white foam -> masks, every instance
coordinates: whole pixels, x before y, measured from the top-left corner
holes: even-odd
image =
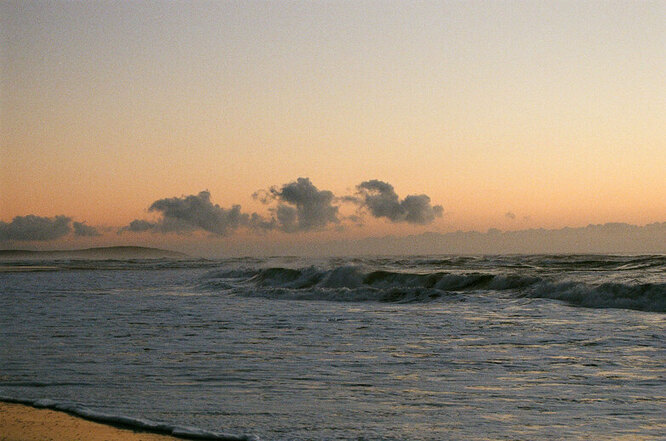
[[[238,435],[204,430],[199,428],[175,425],[139,418],[110,414],[94,411],[86,407],[72,403],[55,401],[51,399],[38,399],[34,400],[9,397],[0,395],[0,401],[27,405],[35,407],[61,411],[92,421],[146,431],[192,439],[218,441],[261,441],[256,435]]]
[[[512,269],[500,272],[444,272],[440,271],[418,272],[393,271],[382,269],[368,272],[355,265],[342,265],[327,269],[312,266],[300,268],[271,267],[249,271],[223,271],[211,272],[204,276],[201,287],[218,292],[233,291],[242,295],[281,299],[344,301],[373,301],[401,303],[406,302],[426,302],[468,292],[489,293],[504,291],[523,297],[549,298],[566,301],[576,305],[595,308],[626,308],[658,312],[666,312],[666,283],[594,283],[563,280],[559,274],[536,274]],[[602,266],[603,262],[581,263],[583,270],[589,265]]]

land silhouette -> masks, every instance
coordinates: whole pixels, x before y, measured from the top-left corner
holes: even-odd
[[[22,250],[0,250],[0,259],[75,259],[135,259],[140,258],[144,259],[149,258],[184,258],[189,256],[183,253],[156,248],[133,246],[113,246],[111,247],[98,247],[74,250],[58,250],[44,251]]]

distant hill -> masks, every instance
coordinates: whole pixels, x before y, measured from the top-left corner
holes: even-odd
[[[71,258],[76,259],[135,259],[180,258],[188,257],[186,254],[163,249],[134,246],[115,246],[111,247],[100,247],[76,250],[30,251],[32,250],[0,250],[0,259],[67,259]]]

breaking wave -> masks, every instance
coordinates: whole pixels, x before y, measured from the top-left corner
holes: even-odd
[[[657,312],[666,312],[666,284],[662,283],[653,284],[649,283],[632,285],[619,283],[605,283],[593,286],[578,282],[563,282],[559,283],[543,282],[524,292],[525,296],[537,298],[547,298],[565,301],[580,306],[596,308],[623,308]]]
[[[386,270],[365,270],[361,266],[344,265],[329,269],[323,269],[312,266],[301,268],[273,267],[269,268],[220,270],[209,272],[198,281],[201,290],[227,292],[238,295],[265,297],[279,299],[344,301],[370,301],[403,303],[410,302],[427,302],[439,299],[456,298],[472,293],[477,294],[505,293],[513,296],[527,298],[545,298],[565,301],[574,305],[595,308],[623,308],[666,313],[666,283],[591,282],[569,280],[551,275],[525,274],[510,272],[500,274],[485,272],[406,272]]]

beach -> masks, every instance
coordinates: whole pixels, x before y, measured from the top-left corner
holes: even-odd
[[[112,440],[123,441],[166,441],[179,439],[169,436],[118,428],[107,425],[89,421],[68,414],[64,412],[45,409],[40,409],[20,404],[0,402],[0,441],[108,441]]]

